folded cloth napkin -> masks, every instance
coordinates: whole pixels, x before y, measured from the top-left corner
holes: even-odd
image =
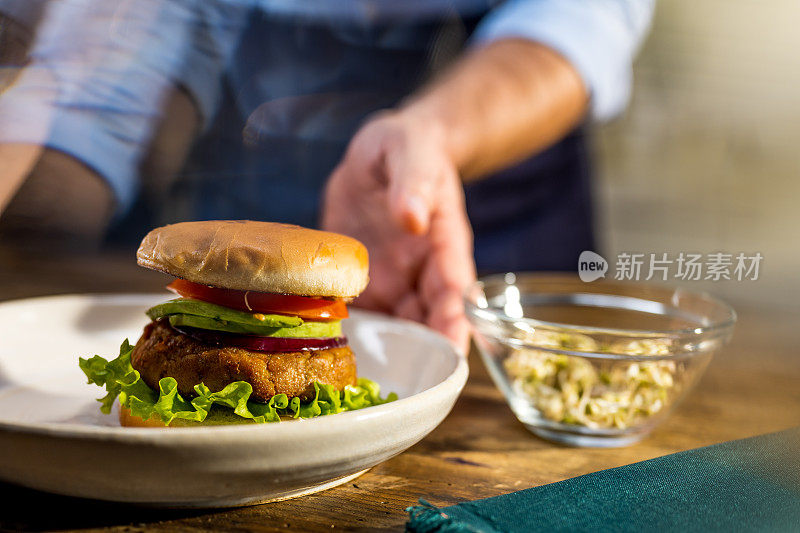
[[[467,532],[504,533],[545,531],[800,531],[800,427],[789,430],[682,452],[508,494],[439,509],[421,500],[422,505],[409,508],[407,531],[422,533],[462,533]]]

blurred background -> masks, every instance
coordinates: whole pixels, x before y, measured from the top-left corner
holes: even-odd
[[[592,142],[597,163],[594,176],[595,212],[599,252],[613,264],[618,253],[668,253],[673,257],[680,252],[763,254],[758,281],[683,282],[690,288],[703,288],[737,303],[797,307],[796,295],[800,293],[798,222],[800,146],[800,64],[795,56],[800,40],[795,21],[800,20],[800,3],[790,0],[728,2],[721,0],[658,2],[652,28],[635,63],[633,97],[623,116],[593,128]],[[17,39],[30,39],[32,35],[0,34],[0,48]],[[13,66],[0,69],[0,84],[13,78],[18,71]],[[11,60],[23,63],[24,57]]]
[[[635,64],[635,81],[631,105],[623,117],[599,128],[595,143],[598,166],[596,193],[601,248],[611,263],[619,252],[637,252],[760,253],[764,256],[758,281],[685,282],[690,288],[703,288],[732,301],[760,305],[798,306],[800,250],[800,148],[800,65],[796,54],[800,41],[795,22],[800,19],[800,3],[790,0],[729,2],[722,0],[657,2],[652,31]]]

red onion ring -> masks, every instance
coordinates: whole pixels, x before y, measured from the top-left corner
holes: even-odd
[[[295,338],[271,337],[248,335],[241,335],[183,326],[179,327],[172,326],[176,331],[202,343],[217,346],[232,346],[254,351],[273,353],[292,352],[310,350],[322,350],[343,347],[347,345],[347,337],[317,338]]]

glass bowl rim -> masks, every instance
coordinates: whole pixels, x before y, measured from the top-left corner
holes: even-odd
[[[584,333],[626,337],[681,337],[686,336],[697,337],[726,331],[733,327],[737,320],[737,315],[732,306],[707,292],[676,288],[650,283],[615,281],[614,283],[631,287],[650,287],[662,290],[680,291],[684,294],[703,299],[720,308],[727,318],[708,324],[687,328],[669,330],[617,328],[588,326],[561,322],[553,322],[525,317],[513,317],[495,308],[478,306],[472,299],[471,294],[477,287],[483,287],[488,282],[499,280],[503,282],[510,273],[517,278],[534,277],[545,282],[549,278],[555,281],[576,281],[578,276],[566,273],[508,272],[482,276],[468,286],[462,294],[467,314],[474,317],[477,311],[490,314],[500,321],[512,324],[521,322],[529,326],[557,330],[576,330]],[[649,302],[660,303],[648,298],[632,297],[636,299]],[[577,291],[564,294],[603,294],[601,293],[581,293]]]

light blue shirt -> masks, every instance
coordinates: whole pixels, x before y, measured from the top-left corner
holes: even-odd
[[[403,0],[138,0],[134,3],[111,0],[0,0],[0,10],[13,15],[30,14],[34,4],[46,5],[29,66],[23,71],[14,86],[0,96],[0,141],[41,144],[71,154],[102,175],[112,187],[122,212],[131,204],[139,192],[138,166],[149,147],[167,92],[176,84],[186,88],[198,106],[206,129],[217,112],[222,89],[220,81],[240,47],[249,19],[257,12],[261,16],[347,26],[347,30],[368,33],[373,25],[460,15],[488,12],[471,35],[471,47],[511,37],[529,39],[547,45],[564,56],[578,71],[590,92],[592,118],[605,121],[622,111],[630,98],[632,60],[649,26],[655,0]],[[276,73],[289,83],[317,76],[324,82],[325,71],[290,72],[292,62],[287,62],[287,72]],[[250,100],[275,98],[264,85],[257,87]],[[390,31],[380,46],[406,46],[401,38],[394,42]],[[245,117],[255,110],[245,109]]]

